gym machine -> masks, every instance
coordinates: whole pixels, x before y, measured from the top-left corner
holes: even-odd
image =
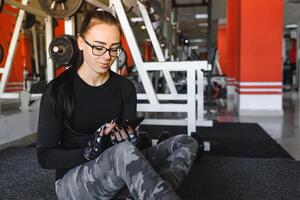
[[[129,46],[132,52],[133,58],[145,89],[146,94],[137,94],[138,100],[148,100],[150,103],[138,103],[137,107],[139,112],[180,112],[187,113],[187,120],[155,119],[146,119],[142,124],[165,125],[187,125],[189,134],[196,131],[196,126],[212,126],[212,121],[204,120],[203,116],[204,112],[203,105],[203,72],[200,70],[210,70],[210,65],[208,65],[206,61],[192,61],[170,62],[166,62],[163,57],[160,49],[157,38],[154,32],[153,27],[145,11],[146,9],[142,3],[138,2],[138,5],[143,18],[152,43],[155,48],[155,52],[158,56],[160,60],[157,62],[144,62],[143,60],[134,35],[129,23],[123,6],[120,0],[112,0],[112,4],[119,20]],[[163,72],[167,81],[171,71],[183,71],[187,73],[187,94],[178,94],[175,89],[168,94],[156,94],[152,84],[147,73],[149,71],[163,71]],[[186,100],[186,102],[173,104],[171,103],[161,103],[161,100]],[[173,80],[170,79],[167,83],[170,88],[175,88]],[[196,84],[197,86],[197,94],[196,91]]]

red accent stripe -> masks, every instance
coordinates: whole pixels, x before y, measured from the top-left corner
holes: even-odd
[[[240,91],[239,89],[235,89],[235,91],[239,94],[255,95],[271,95],[278,94],[282,94],[282,92],[278,92],[270,91],[271,92],[265,91]]]
[[[239,94],[243,94],[258,95],[269,95],[278,94],[282,94],[282,92],[239,92]]]
[[[239,85],[239,88],[243,88],[244,89],[248,88],[255,89],[281,89],[284,87],[282,85],[276,86],[275,85],[265,86],[260,85],[256,86],[250,86],[246,85],[248,86]]]

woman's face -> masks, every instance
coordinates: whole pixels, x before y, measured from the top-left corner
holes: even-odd
[[[84,38],[78,37],[78,43],[79,49],[83,51],[84,65],[97,74],[101,74],[107,72],[112,64],[115,60],[117,56],[110,56],[116,54],[116,52],[120,46],[120,41],[121,37],[120,32],[117,26],[103,23],[101,24],[95,24],[85,33]],[[106,50],[106,52],[102,55],[99,54]]]

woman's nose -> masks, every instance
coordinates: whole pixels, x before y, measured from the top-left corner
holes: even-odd
[[[108,49],[103,55],[104,58],[108,60],[111,58],[110,53],[110,51]]]

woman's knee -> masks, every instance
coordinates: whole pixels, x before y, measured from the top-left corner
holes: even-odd
[[[176,135],[175,138],[178,142],[179,141],[184,144],[188,144],[192,143],[190,144],[196,143],[197,145],[197,141],[192,137],[186,134],[179,134],[181,135]]]
[[[192,150],[190,151],[194,151],[197,152],[198,148],[198,142],[192,137],[188,135],[184,134],[182,134],[175,136],[175,138],[176,142],[182,144],[184,146],[186,146]]]

